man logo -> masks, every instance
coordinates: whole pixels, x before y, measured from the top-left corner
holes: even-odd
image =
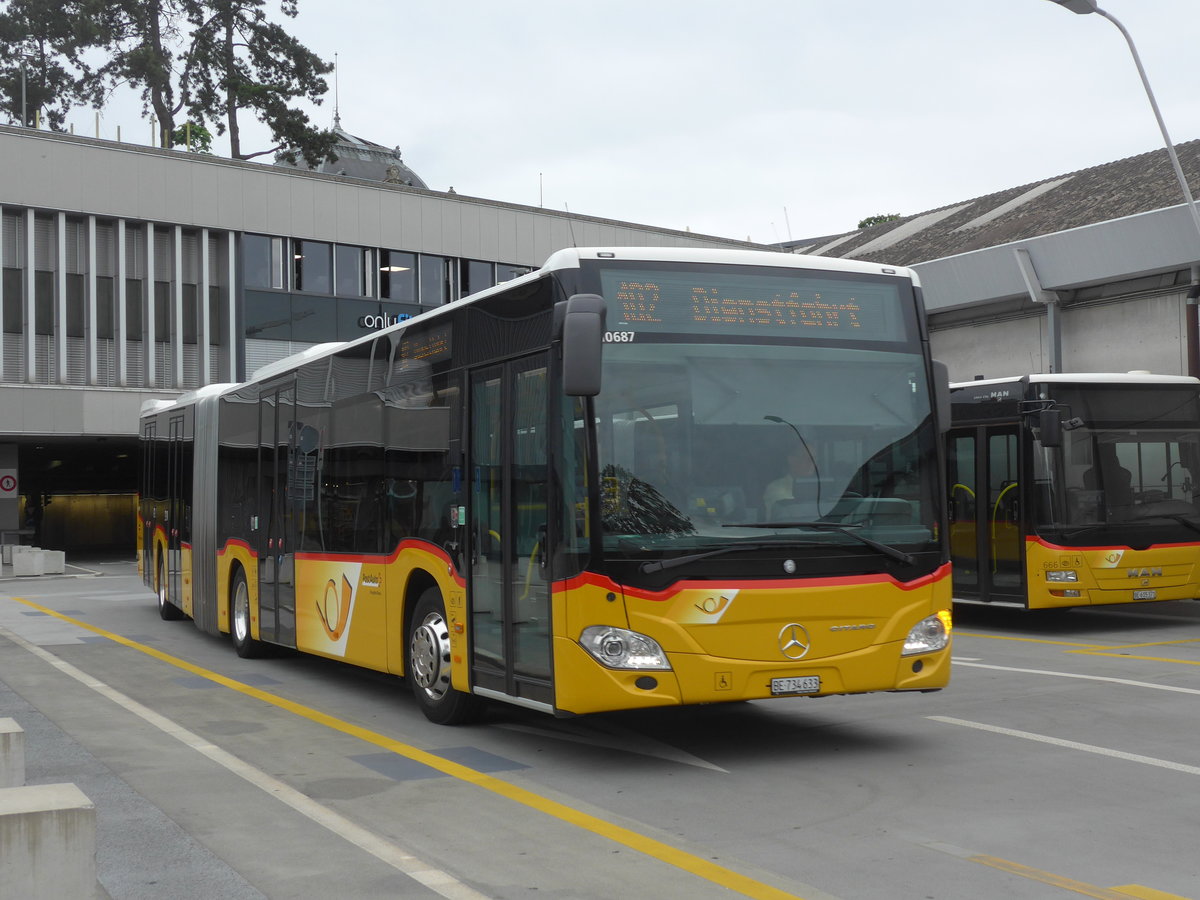
[[[808,632],[803,626],[796,623],[789,623],[780,631],[778,641],[781,652],[785,657],[791,660],[799,660],[807,654],[811,646]]]

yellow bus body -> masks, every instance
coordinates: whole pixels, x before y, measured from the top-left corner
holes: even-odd
[[[1140,551],[1127,547],[1061,547],[1030,536],[1025,541],[1028,608],[1045,608],[1193,599],[1200,597],[1200,543],[1186,543],[1155,545]],[[1077,582],[1048,582],[1047,573],[1053,571],[1075,571]],[[1069,591],[1078,591],[1078,596],[1068,595]]]

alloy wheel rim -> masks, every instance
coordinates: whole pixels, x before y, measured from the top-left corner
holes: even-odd
[[[417,684],[431,700],[437,700],[444,696],[449,687],[448,668],[446,664],[449,658],[449,636],[445,621],[441,615],[435,612],[429,614],[414,631],[411,646],[411,660],[412,676]]]

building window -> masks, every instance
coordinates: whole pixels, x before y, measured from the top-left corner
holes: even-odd
[[[396,302],[417,303],[417,263],[415,254],[389,250],[379,250],[380,298]]]
[[[444,304],[453,298],[452,285],[452,260],[446,257],[422,254],[419,263],[420,293],[420,302],[422,306],[438,306]]]
[[[334,246],[335,280],[335,292],[338,296],[353,297],[368,297],[373,295],[373,284],[371,264],[373,252],[365,248],[339,244]]]
[[[497,264],[496,269],[496,283],[502,283],[516,278],[529,273],[534,270],[530,267],[507,264]]]
[[[283,238],[252,234],[245,234],[242,238],[242,255],[244,283],[247,288],[269,288],[280,289],[284,287]]]
[[[294,251],[293,256],[294,266],[293,284],[294,290],[311,293],[332,294],[331,244],[306,240],[297,240],[293,242]]]
[[[495,276],[495,267],[492,263],[475,260],[460,260],[460,286],[461,296],[467,296],[491,287],[496,283]]]
[[[3,332],[20,334],[22,330],[23,308],[23,270],[16,268],[3,268]]]

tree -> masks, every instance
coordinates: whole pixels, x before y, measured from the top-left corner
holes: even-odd
[[[0,11],[0,100],[10,120],[30,127],[43,122],[54,130],[63,130],[66,118],[72,107],[100,99],[92,81],[93,70],[84,62],[84,55],[98,40],[93,14],[82,11],[88,2],[49,3],[44,0],[9,0]],[[38,114],[44,110],[44,121]]]
[[[332,149],[338,138],[333,131],[314,129],[303,112],[288,105],[289,101],[303,97],[318,105],[329,87],[323,77],[334,68],[276,25],[266,19],[263,0],[204,0],[193,20],[193,39],[188,62],[189,105],[194,115],[216,120],[218,134],[229,133],[233,158],[249,159],[276,151],[293,164],[298,151],[312,167],[323,161],[337,159]],[[269,128],[276,145],[267,149],[243,153],[238,112],[247,109]],[[281,0],[281,12],[290,17],[297,15],[296,0]]]
[[[873,226],[902,218],[902,216],[895,214],[881,214],[865,218],[859,222],[857,227],[860,229],[869,228]]]
[[[169,134],[172,146],[184,146],[189,151],[211,154],[213,137],[210,131],[202,125],[189,121]]]
[[[0,14],[0,91],[20,118],[20,58],[35,58],[40,61],[28,108],[45,107],[52,127],[61,127],[71,107],[84,103],[99,107],[110,92],[125,86],[140,91],[145,111],[154,113],[161,134],[169,138],[179,131],[176,123],[181,115],[195,127],[215,123],[217,134],[229,133],[233,158],[248,159],[278,151],[292,162],[300,153],[311,166],[334,158],[335,133],[313,127],[305,113],[290,104],[301,97],[317,105],[329,88],[323,77],[333,68],[267,17],[264,0],[8,0]],[[274,146],[252,152],[244,151],[238,113],[246,109],[268,127]],[[279,0],[282,14],[295,18],[298,0]],[[89,50],[101,52],[106,59],[94,67],[85,62]]]

